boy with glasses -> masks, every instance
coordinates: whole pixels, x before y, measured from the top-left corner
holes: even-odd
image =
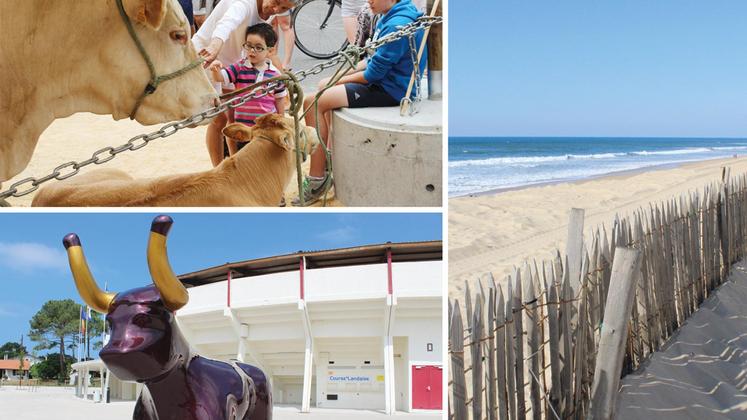
[[[281,14],[295,6],[301,0],[221,0],[191,39],[200,57],[204,58],[206,68],[216,59],[224,63],[234,63],[245,57],[242,45],[245,41],[245,27],[265,22],[273,15]],[[231,119],[231,111],[217,115],[211,122],[206,129],[206,144],[213,166],[217,166],[223,159],[223,141],[222,130]],[[276,67],[281,67],[281,62],[273,50],[270,55],[270,59]],[[233,85],[226,85],[222,91],[226,92],[234,89]]]
[[[238,90],[250,85],[282,74],[271,62],[268,57],[277,43],[277,35],[270,24],[261,23],[250,26],[246,29],[245,42],[243,46],[246,57],[224,68],[221,62],[216,60],[209,67],[213,81],[225,84],[233,84]],[[257,117],[269,113],[276,113],[283,115],[285,111],[285,97],[288,91],[282,86],[276,89],[270,94],[251,99],[235,109],[235,121],[249,126],[253,126]],[[228,138],[227,142],[230,155],[235,154],[245,143],[238,144],[235,140]]]

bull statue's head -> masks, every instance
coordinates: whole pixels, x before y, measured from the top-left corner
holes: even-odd
[[[146,388],[138,400],[133,418],[192,418],[198,413],[209,413],[209,419],[230,419],[267,420],[271,418],[272,405],[270,388],[264,373],[256,367],[240,363],[226,363],[205,358],[191,352],[189,345],[175,324],[175,311],[187,304],[189,295],[186,289],[173,273],[167,257],[166,240],[173,221],[170,216],[160,215],[152,222],[147,252],[147,259],[153,284],[119,293],[104,292],[98,287],[88,266],[78,236],[73,233],[66,235],[63,240],[76,286],[81,297],[91,308],[105,315],[111,331],[110,340],[100,353],[100,357],[110,371],[122,380],[146,383]],[[209,390],[203,385],[210,382]]]

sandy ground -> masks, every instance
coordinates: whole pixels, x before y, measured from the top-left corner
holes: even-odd
[[[572,207],[585,209],[585,236],[590,239],[592,230],[603,224],[609,227],[616,214],[626,215],[651,202],[658,202],[702,187],[709,183],[720,180],[722,166],[729,165],[732,176],[747,172],[747,158],[740,157],[690,163],[675,168],[651,170],[645,172],[620,174],[583,181],[548,185],[479,196],[453,198],[449,200],[449,297],[462,299],[465,280],[476,286],[478,277],[492,271],[497,281],[503,281],[514,265],[519,266],[525,261],[550,259],[555,248],[564,251],[569,212]]]
[[[157,131],[161,125],[143,126],[136,122],[128,120],[114,121],[111,116],[96,115],[88,113],[79,113],[66,118],[57,120],[45,130],[40,139],[30,163],[24,171],[9,181],[3,182],[2,186],[6,188],[15,182],[28,177],[39,177],[49,174],[56,166],[69,161],[80,161],[90,158],[95,151],[107,146],[119,146],[137,135]],[[135,178],[151,178],[171,174],[196,172],[210,169],[211,165],[205,144],[205,135],[206,125],[191,129],[184,129],[169,137],[152,141],[142,149],[120,153],[116,158],[102,165],[90,165],[81,170],[80,174],[103,167],[123,170]],[[6,200],[13,206],[30,206],[34,193]],[[285,193],[287,203],[298,194],[295,173]],[[334,200],[333,191],[328,197],[328,206],[338,206],[342,205],[338,200]],[[303,167],[307,173],[309,164],[308,159]]]
[[[73,388],[48,388],[42,387],[33,392],[26,389],[18,389],[12,386],[0,387],[0,406],[2,410],[0,417],[4,419],[31,420],[46,420],[50,419],[61,420],[97,419],[120,420],[131,419],[135,402],[113,402],[109,404],[94,403],[90,401],[85,401],[75,397]],[[385,419],[389,417],[380,412],[366,410],[328,409],[322,409],[312,408],[310,413],[300,413],[297,407],[282,406],[273,408],[273,420],[304,419]],[[441,414],[425,412],[411,413],[397,412],[397,417],[435,420],[441,418]]]
[[[618,398],[618,418],[625,419],[691,420],[712,419],[747,419],[747,304],[747,262],[737,264],[728,282],[704,303],[672,338],[661,351],[656,353],[639,371],[624,378]]]

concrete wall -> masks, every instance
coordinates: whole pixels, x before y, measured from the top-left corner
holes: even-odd
[[[425,101],[421,105],[421,111],[413,116],[403,117],[399,116],[399,107],[341,109],[333,112],[332,125],[332,158],[336,197],[347,206],[441,206],[443,190],[442,181],[442,101]]]
[[[387,292],[387,264],[373,264],[367,265],[307,270],[305,272],[305,281],[306,301],[311,302],[322,300],[353,299],[358,298],[383,297]]]
[[[387,263],[355,266],[305,270],[305,297],[308,302],[332,300],[384,297],[387,292]],[[300,274],[296,271],[251,277],[233,278],[231,282],[231,306],[235,308],[244,307],[282,304],[296,302],[300,296]],[[428,261],[426,262],[405,262],[392,264],[394,292],[399,296],[440,296],[442,283],[442,261]],[[189,288],[190,302],[178,313],[187,314],[225,308],[227,300],[227,281]]]
[[[443,263],[440,261],[424,261],[422,262],[409,262],[393,263],[392,270],[393,288],[395,296],[404,297],[442,296],[443,292],[442,287],[442,271]]]
[[[442,334],[441,323],[441,319],[425,318],[420,319],[416,318],[410,319],[396,319],[394,327],[394,337],[408,337],[408,346],[409,360],[417,362],[441,362],[442,358],[442,347],[441,340]],[[428,351],[428,343],[432,344],[432,351]]]
[[[335,408],[384,409],[384,368],[381,356],[375,358],[370,355],[363,354],[359,357],[354,357],[348,354],[333,352],[322,352],[317,355],[318,364],[316,370],[317,394],[317,407]],[[329,399],[336,395],[336,400]],[[331,360],[335,364],[330,364]],[[370,364],[365,364],[366,360]]]
[[[314,339],[312,406],[335,408],[384,409],[384,379],[383,340],[387,285],[387,264],[355,266],[305,270],[305,295],[311,319],[311,329]],[[246,278],[234,278],[231,283],[232,309],[240,320],[248,325],[248,349],[257,354],[272,371],[277,404],[299,405],[302,392],[304,332],[301,313],[298,308],[300,275],[296,271]],[[413,363],[441,364],[441,313],[438,308],[442,291],[442,261],[393,263],[393,291],[400,300],[395,309],[394,328],[395,408],[400,411],[409,411],[411,395],[411,367]],[[190,342],[198,346],[206,357],[233,358],[238,344],[236,334],[223,310],[226,304],[226,281],[214,284],[190,288],[190,303],[178,312],[192,335]],[[328,394],[337,395],[337,400],[328,400]],[[427,351],[427,342],[433,345],[432,351]],[[247,353],[247,362],[253,362]]]

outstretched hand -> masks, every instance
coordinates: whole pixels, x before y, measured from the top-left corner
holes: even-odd
[[[217,60],[215,60],[209,65],[208,70],[210,71],[213,82],[222,82],[223,78],[221,74],[221,70],[223,66],[221,62]]]
[[[219,38],[213,38],[207,47],[200,50],[198,54],[205,60],[204,67],[207,68],[216,58],[220,52],[223,45],[223,41]]]

